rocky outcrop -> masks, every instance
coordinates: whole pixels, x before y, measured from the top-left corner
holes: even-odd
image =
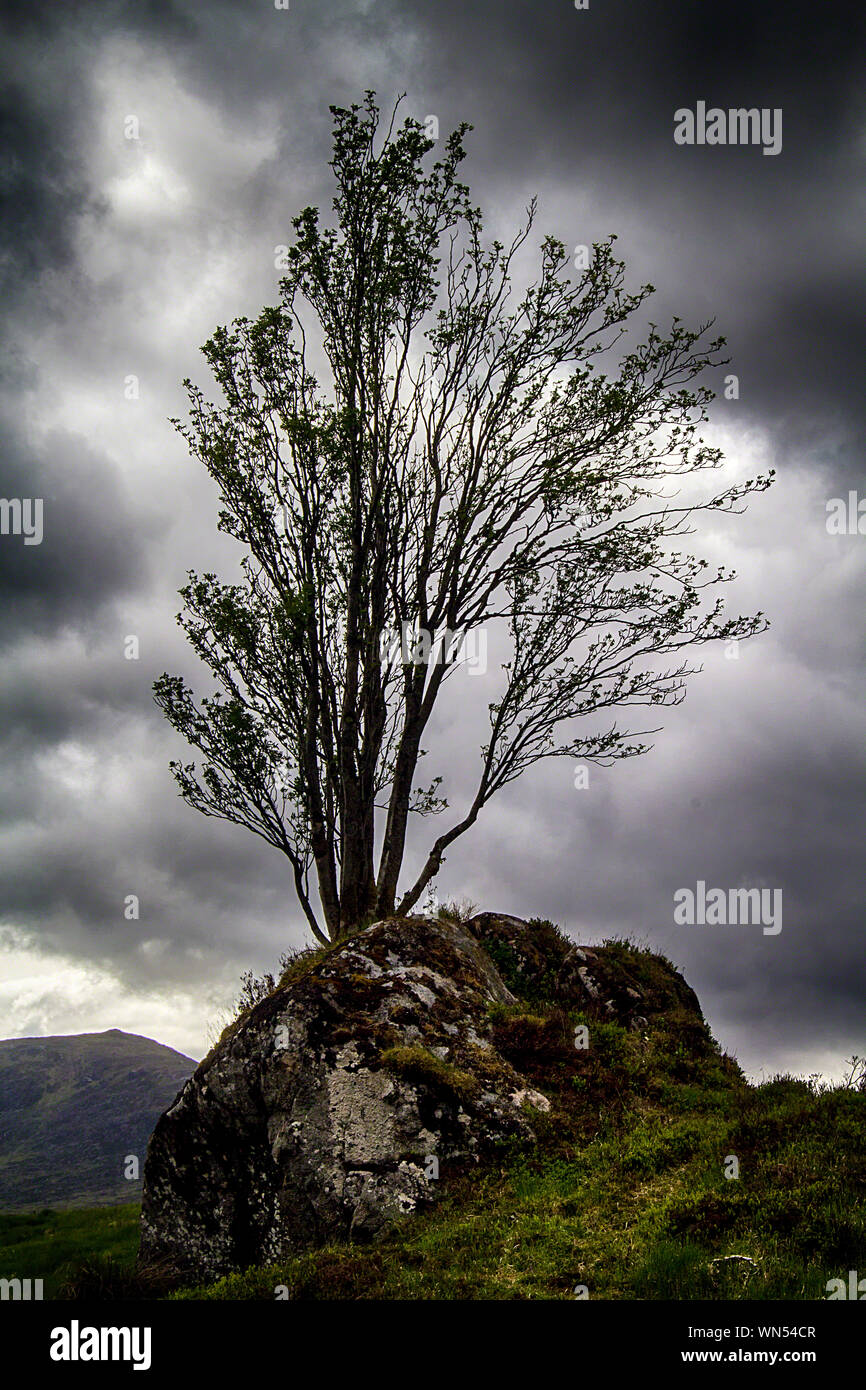
[[[334,1240],[373,1240],[394,1221],[434,1201],[441,1177],[459,1165],[474,1164],[500,1140],[533,1137],[533,1125],[551,1106],[548,1098],[497,1045],[497,1023],[522,1000],[542,999],[642,1028],[654,1011],[679,1008],[706,1032],[694,994],[672,968],[660,972],[660,989],[648,991],[602,948],[577,948],[552,925],[483,913],[465,924],[419,917],[384,920],[325,951],[311,953],[288,971],[277,988],[233,1025],[195,1072],[153,1131],[144,1173],[141,1260],[169,1262],[203,1277],[276,1261],[292,1252]]]

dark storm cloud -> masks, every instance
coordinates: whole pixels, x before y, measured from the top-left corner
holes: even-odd
[[[647,5],[605,0],[578,14],[568,4],[463,5],[447,0],[433,11],[419,4],[402,7],[424,31],[424,94],[475,120],[472,148],[480,164],[517,187],[548,179],[565,187],[588,180],[599,197],[634,201],[629,251],[642,235],[654,237],[652,278],[668,311],[699,317],[718,315],[718,328],[727,335],[742,382],[741,410],[756,419],[774,415],[790,446],[826,431],[848,433],[848,452],[833,462],[845,472],[862,474],[863,429],[854,422],[864,395],[866,292],[854,190],[863,175],[865,113],[862,91],[864,15],[851,7],[806,4]],[[673,112],[701,99],[713,106],[783,108],[782,154],[765,158],[754,147],[690,148],[673,145]]]
[[[67,158],[56,144],[56,127],[47,114],[28,109],[23,104],[21,90],[7,90],[0,99],[0,137],[4,152],[2,187],[4,214],[0,228],[0,255],[2,259],[4,300],[8,308],[9,296],[17,293],[21,286],[21,277],[28,279],[48,266],[60,268],[69,264],[73,253],[68,231],[86,204],[86,195]]]
[[[109,34],[126,32],[170,43],[192,38],[196,27],[170,4],[154,0],[147,4],[80,0],[60,5],[33,4],[28,0],[5,0],[0,18],[6,46],[6,79],[0,97],[0,138],[3,152],[0,179],[0,251],[6,312],[26,286],[50,269],[74,273],[74,230],[84,210],[99,205],[87,183],[81,157],[83,148],[94,138],[94,108],[91,80],[101,41]]]
[[[859,79],[864,20],[844,6],[665,3],[595,0],[581,13],[567,0],[466,4],[459,0],[294,0],[286,12],[263,0],[136,4],[82,0],[57,6],[5,5],[12,57],[3,124],[7,218],[1,247],[8,283],[3,407],[8,428],[0,496],[45,496],[45,539],[40,547],[0,538],[0,599],[7,647],[0,686],[4,776],[0,805],[3,918],[36,933],[39,947],[110,966],[120,980],[146,991],[217,982],[224,962],[265,968],[301,929],[282,861],[241,831],[199,818],[178,800],[165,764],[183,751],[151,705],[150,680],[163,669],[190,671],[172,620],[186,567],[211,565],[214,498],[163,421],[183,408],[173,383],[202,373],[196,346],[217,324],[275,298],[272,245],[290,239],[289,218],[309,201],[330,209],[328,103],[347,104],[374,87],[384,108],[404,89],[411,114],[474,122],[465,174],[497,235],[512,230],[531,194],[541,193],[538,227],[574,244],[616,233],[633,282],[654,282],[654,318],[717,319],[741,381],[739,401],[719,401],[713,420],[761,465],[776,464],[782,481],[729,536],[742,574],[735,611],[767,608],[775,627],[737,662],[711,661],[647,758],[601,773],[580,793],[567,763],[545,766],[486,809],[478,828],[450,851],[439,896],[470,894],[483,906],[554,917],[584,940],[622,931],[645,937],[684,968],[721,1040],[751,1066],[831,1064],[863,1025],[862,878],[857,827],[864,822],[862,554],[858,537],[827,538],[823,502],[862,476],[863,272],[858,199],[866,125]],[[776,939],[749,928],[676,927],[672,893],[700,879],[726,887],[755,881],[784,888],[785,926]],[[676,147],[673,111],[695,105],[783,107],[783,150]],[[455,810],[465,802],[481,736],[458,691],[436,726],[440,761]],[[143,388],[134,418],[106,398],[127,371],[141,372]],[[145,139],[118,158],[118,115],[136,101]],[[141,634],[142,660],[121,659],[123,632]],[[191,101],[189,131],[170,123],[178,100]],[[125,894],[141,897],[141,919],[123,918]]]
[[[89,60],[100,38],[121,33],[168,52],[195,88],[242,121],[267,98],[279,99],[286,113],[283,141],[325,154],[328,100],[352,100],[372,78],[341,67],[340,57],[377,46],[398,60],[396,36],[411,35],[409,72],[388,73],[381,100],[389,101],[399,82],[410,88],[410,109],[435,109],[445,126],[465,117],[474,122],[471,166],[486,187],[519,190],[515,212],[538,183],[589,184],[603,194],[631,197],[643,212],[647,234],[671,239],[653,249],[657,281],[669,312],[716,313],[735,353],[745,415],[773,411],[792,445],[830,427],[843,434],[863,391],[863,329],[866,292],[852,233],[823,210],[838,206],[862,171],[864,114],[860,80],[864,18],[849,7],[735,3],[719,9],[684,2],[655,6],[608,0],[577,13],[569,3],[480,3],[331,4],[322,12],[300,2],[284,14],[254,1],[198,7],[114,4],[51,7],[40,14],[40,45],[54,39],[51,98],[28,108],[18,87],[10,101],[6,144],[17,230],[7,252],[17,272],[68,259],[68,230],[93,192],[82,185],[77,149],[95,134],[89,121]],[[783,107],[784,152],[768,159],[752,148],[688,149],[673,145],[673,111],[700,98],[719,106]],[[685,285],[677,274],[677,255],[686,247],[690,274]],[[715,297],[720,269],[729,284],[722,304]],[[857,468],[856,458],[835,454],[834,467]],[[32,33],[27,6],[17,11],[21,27]],[[719,267],[719,216],[726,232]],[[19,83],[36,72],[27,62]]]
[[[656,242],[647,252],[664,311],[698,319],[717,315],[742,383],[740,411],[754,420],[772,417],[793,463],[811,446],[839,483],[862,474],[863,429],[856,419],[864,393],[866,290],[853,189],[862,177],[866,115],[862,93],[864,13],[842,5],[732,3],[721,8],[680,1],[659,6],[607,0],[579,13],[568,3],[427,3],[329,5],[327,26],[301,2],[292,8],[287,45],[260,6],[215,5],[177,55],[197,86],[242,117],[252,98],[283,94],[289,72],[287,141],[322,150],[327,102],[357,100],[370,78],[339,65],[340,53],[374,41],[396,56],[395,35],[411,36],[407,77],[382,64],[381,98],[384,106],[403,83],[414,115],[436,112],[445,127],[465,118],[474,123],[469,168],[483,190],[512,197],[514,216],[539,184],[567,189],[588,182],[600,214],[605,202],[631,201],[635,211],[622,249],[631,253],[644,235]],[[783,108],[783,153],[765,158],[755,148],[683,148],[673,144],[673,112],[700,99],[721,107]],[[302,79],[297,68],[299,52],[333,80],[333,93]],[[593,237],[624,229],[598,223]],[[242,64],[232,35],[246,46]]]
[[[101,606],[140,586],[145,578],[145,550],[154,528],[152,520],[132,510],[114,466],[94,453],[83,439],[52,430],[42,442],[29,447],[8,425],[0,447],[0,498],[41,502],[42,534],[37,544],[35,530],[30,544],[24,534],[0,536],[0,644],[22,635],[44,637],[71,625],[90,625],[96,620]]]

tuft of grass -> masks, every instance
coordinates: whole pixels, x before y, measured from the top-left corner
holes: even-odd
[[[455,1066],[419,1044],[389,1047],[381,1053],[381,1063],[395,1074],[413,1082],[425,1084],[436,1090],[446,1093],[461,1103],[470,1101],[480,1090],[480,1081],[469,1072]]]
[[[171,1263],[131,1264],[125,1260],[119,1260],[109,1254],[91,1256],[74,1262],[65,1270],[56,1295],[59,1300],[101,1302],[158,1299],[166,1296],[183,1282],[183,1275]]]
[[[477,905],[467,898],[458,901],[454,900],[439,906],[437,915],[439,920],[450,922],[460,926],[465,926],[477,912]]]

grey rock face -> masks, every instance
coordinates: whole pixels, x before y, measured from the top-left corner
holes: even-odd
[[[417,917],[378,922],[329,953],[301,977],[285,984],[251,1010],[202,1063],[154,1129],[144,1169],[141,1260],[168,1260],[203,1277],[274,1261],[291,1252],[336,1239],[374,1239],[393,1221],[435,1199],[437,1166],[476,1160],[497,1138],[531,1135],[531,1115],[548,1103],[491,1045],[490,1005],[515,1002],[474,928]],[[516,937],[527,927],[515,919],[503,919]]]

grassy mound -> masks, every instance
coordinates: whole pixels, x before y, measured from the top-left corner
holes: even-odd
[[[430,1210],[406,1220],[375,1245],[332,1245],[265,1268],[248,1269],[202,1287],[173,1289],[173,1299],[557,1299],[581,1297],[612,1300],[825,1299],[827,1281],[866,1267],[866,1094],[858,1084],[830,1087],[788,1076],[752,1087],[712,1038],[690,986],[665,958],[621,939],[588,949],[596,995],[580,986],[573,944],[549,922],[533,922],[531,937],[509,936],[508,919],[491,919],[479,937],[517,1001],[490,1009],[495,1051],[550,1100],[551,1110],[532,1112],[536,1141],[507,1141],[482,1166],[441,1165],[441,1200]],[[131,1277],[127,1228],[119,1262],[90,1263],[60,1286],[65,1296],[164,1296],[157,1271],[149,1290]],[[435,1073],[443,1087],[458,1094],[477,1080],[420,1048],[397,1048],[383,1060],[397,1073]],[[44,1273],[43,1247],[36,1246],[21,1263],[2,1251],[4,1265],[16,1274]],[[316,964],[313,955],[294,964],[296,972]]]
[[[496,1049],[552,1101],[551,1111],[533,1117],[537,1141],[503,1144],[495,1160],[480,1167],[440,1171],[441,1200],[433,1210],[407,1220],[374,1246],[329,1246],[264,1269],[252,1269],[170,1295],[182,1299],[534,1299],[587,1297],[599,1299],[823,1299],[828,1280],[866,1266],[866,1093],[849,1087],[831,1088],[788,1076],[753,1087],[711,1038],[693,992],[665,958],[621,939],[593,948],[592,976],[602,984],[597,1005],[564,1006],[562,963],[573,945],[549,922],[534,922],[530,951],[517,954],[505,931],[481,938],[518,1003],[491,1009]],[[640,997],[638,1026],[607,1016],[604,1004],[630,994]],[[431,1066],[431,1058],[392,1057],[394,1068]]]

